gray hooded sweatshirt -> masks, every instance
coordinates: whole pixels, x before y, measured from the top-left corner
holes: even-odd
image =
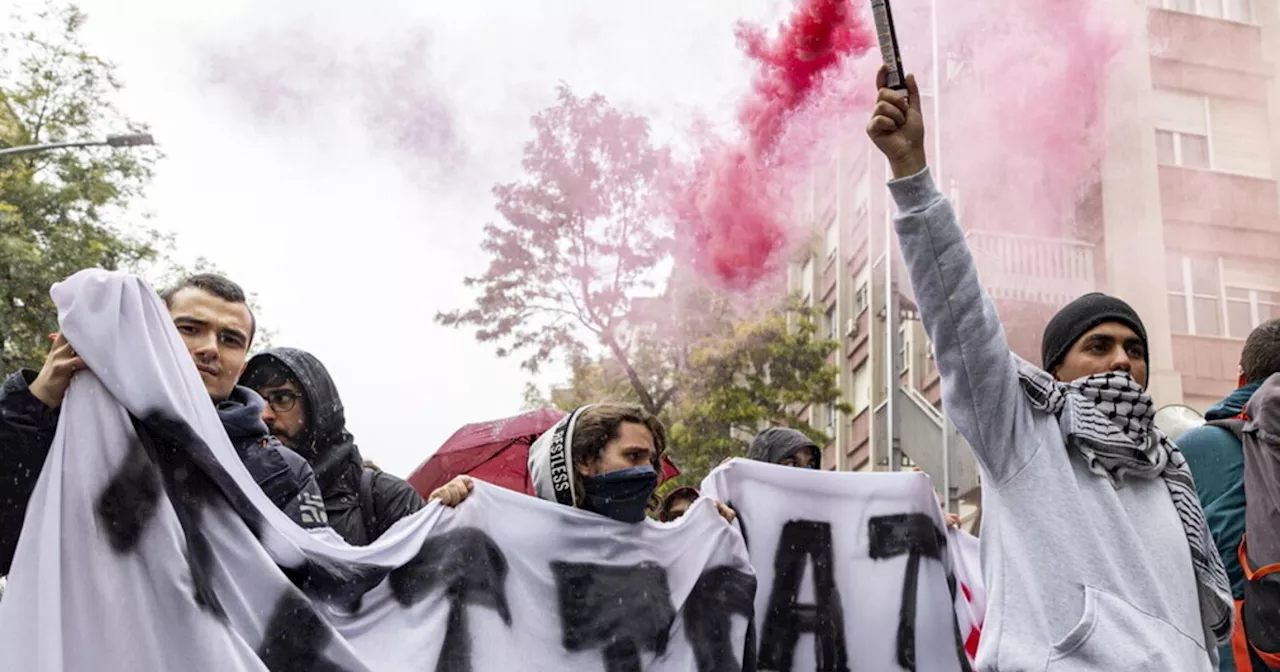
[[[793,456],[801,450],[806,449],[812,452],[811,459],[815,462],[820,461],[820,452],[815,443],[800,431],[785,427],[770,427],[759,433],[753,440],[747,452],[747,458],[753,460],[779,464],[784,460]]]
[[[994,305],[979,282],[975,264],[953,210],[926,172],[888,184],[900,211],[895,224],[921,317],[933,344],[947,412],[971,446],[981,468],[983,496],[982,565],[989,601],[978,657],[978,670],[1008,672],[1209,672],[1216,668],[1216,644],[1202,622],[1189,546],[1169,492],[1161,480],[1121,480],[1117,486],[1090,471],[1079,452],[1067,449],[1057,417],[1033,410],[1023,391],[1015,362]]]

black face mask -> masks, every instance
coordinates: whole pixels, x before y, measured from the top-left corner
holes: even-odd
[[[646,508],[657,486],[658,475],[652,465],[625,469],[583,478],[585,500],[583,508],[621,522],[638,523],[644,520]]]

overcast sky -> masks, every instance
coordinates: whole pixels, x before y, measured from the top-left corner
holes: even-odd
[[[391,471],[405,476],[462,424],[518,413],[527,376],[514,360],[502,360],[467,332],[445,329],[432,321],[437,311],[467,306],[473,301],[461,278],[484,270],[480,227],[494,216],[491,185],[517,178],[530,115],[553,102],[555,85],[564,81],[581,94],[597,90],[616,104],[652,116],[661,137],[674,140],[697,114],[727,122],[750,74],[732,39],[735,20],[774,21],[786,14],[788,0],[654,0],[626,3],[595,0],[500,0],[485,2],[330,1],[181,3],[156,0],[84,0],[88,48],[117,64],[126,89],[119,103],[130,117],[148,123],[165,153],[147,197],[133,212],[153,215],[152,226],[176,233],[181,261],[204,255],[261,299],[263,325],[276,331],[275,344],[300,347],[316,354],[332,372],[346,405],[348,422],[364,455]],[[543,387],[564,375],[557,367],[537,380]]]

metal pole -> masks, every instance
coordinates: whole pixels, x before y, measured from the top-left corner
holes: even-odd
[[[0,149],[0,156],[10,156],[61,149],[93,147],[98,146],[123,147],[155,145],[154,140],[150,134],[125,134],[123,135],[108,135],[105,140],[48,143],[13,147]]]
[[[842,194],[844,193],[842,156],[844,143],[838,141],[836,145],[835,168],[835,210],[834,225],[837,238],[836,247],[836,277],[835,306],[832,312],[832,317],[836,323],[834,327],[836,339],[839,344],[837,359],[841,364],[837,383],[842,391],[850,388],[843,383],[851,379],[847,362],[845,358],[847,331],[844,326],[848,303],[845,299],[845,292],[849,283],[845,276],[847,271],[844,254],[842,218]],[[836,451],[835,467],[837,471],[848,471],[847,458],[847,445],[850,440],[850,432],[847,426],[847,419],[832,407],[831,412],[836,413],[834,440]]]
[[[934,141],[933,176],[939,185],[944,184],[942,171],[943,159],[941,136],[942,127],[941,120],[941,92],[945,79],[940,52],[937,0],[931,0],[932,55],[934,106],[934,121],[932,131]],[[947,511],[958,514],[958,506],[951,488],[951,478],[952,464],[950,456],[950,421],[943,405],[942,417],[943,491]]]
[[[92,141],[90,142],[76,142],[50,143],[35,145],[22,146],[0,149],[0,156],[9,156],[60,149],[71,148],[76,148],[107,145],[106,141]]]
[[[900,320],[897,282],[893,262],[894,243],[892,221],[892,204],[886,200],[885,235],[885,252],[884,256],[886,296],[885,301],[885,315],[886,337],[885,342],[887,383],[886,412],[886,435],[888,442],[890,471],[900,471],[902,466],[900,435],[897,424],[896,403],[898,397],[900,382],[900,365],[896,344],[899,338],[899,324]],[[886,162],[886,182],[891,176]]]
[[[934,121],[932,131],[934,142],[934,156],[931,162],[933,176],[937,184],[942,185],[942,162],[941,139],[940,102],[944,74],[941,69],[941,61],[940,57],[937,9],[937,0],[931,0],[932,47],[932,55],[934,106]]]

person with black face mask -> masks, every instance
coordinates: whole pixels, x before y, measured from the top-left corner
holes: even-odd
[[[759,433],[753,440],[748,450],[747,459],[800,468],[820,469],[821,461],[821,451],[813,441],[800,431],[785,427],[771,427]]]
[[[636,523],[642,522],[658,484],[660,458],[666,446],[666,432],[662,422],[636,405],[602,403],[579,407],[534,441],[529,454],[529,472],[537,497],[596,513],[621,522]],[[464,500],[471,490],[471,477],[460,476],[431,494],[429,499],[438,499],[452,507]],[[716,502],[721,515],[731,522],[735,516],[730,508]]]

